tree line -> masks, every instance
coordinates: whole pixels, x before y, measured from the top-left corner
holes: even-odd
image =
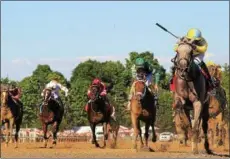
[[[134,52],[129,53],[129,57],[125,60],[125,64],[123,64],[119,61],[109,61],[101,62],[90,59],[77,65],[73,70],[70,80],[67,80],[60,72],[52,70],[49,65],[38,65],[36,69],[33,72],[31,76],[26,77],[20,81],[14,81],[7,78],[1,78],[1,83],[16,83],[22,90],[22,95],[21,100],[24,105],[23,127],[36,127],[41,128],[40,122],[38,118],[39,105],[41,104],[42,100],[41,93],[47,83],[54,77],[59,78],[60,83],[67,87],[69,90],[69,94],[66,98],[62,92],[61,97],[65,106],[65,114],[60,129],[68,129],[77,126],[88,125],[87,116],[84,107],[88,100],[87,97],[87,90],[95,76],[99,78],[108,85],[113,83],[113,89],[108,94],[110,102],[115,106],[117,118],[122,125],[130,127],[131,126],[130,113],[125,111],[128,100],[129,91],[132,83],[132,79],[131,68],[136,58],[141,57],[151,62],[154,67],[160,74],[159,108],[157,112],[157,117],[156,126],[163,130],[172,130],[174,127],[172,113],[172,94],[169,90],[169,83],[170,75],[158,61],[151,52],[147,51],[142,53]],[[227,93],[227,98],[229,102],[229,65],[225,64],[223,74],[222,84]]]

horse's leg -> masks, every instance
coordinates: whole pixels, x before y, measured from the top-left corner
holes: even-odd
[[[152,142],[156,142],[157,140],[157,138],[154,126],[155,124],[154,120],[151,124],[152,130]]]
[[[147,122],[145,125],[145,135],[144,133],[145,137],[145,146],[148,147],[148,143],[149,131],[150,123]]]
[[[8,142],[13,143],[13,132],[14,122],[14,118],[11,118],[9,121],[9,125],[10,137],[10,141]]]
[[[56,123],[55,121],[52,127],[53,135],[53,139],[52,146],[56,146],[57,142],[57,131],[58,133],[60,123],[56,121]]]
[[[107,127],[107,123],[105,121],[103,124],[103,129],[104,137],[103,141],[104,139],[104,146],[102,147],[106,147],[106,140],[108,140],[108,136]]]
[[[138,120],[136,115],[132,113],[131,114],[131,118],[132,124],[134,131],[134,137],[133,144],[133,148],[137,150],[137,140],[139,133],[140,130],[138,128]]]
[[[20,124],[22,124],[18,121],[16,122],[16,126],[15,139],[15,148],[18,148],[18,134],[20,130]]]
[[[140,120],[137,121],[137,126],[139,130],[139,134],[140,138],[141,148],[145,147],[144,146],[143,140],[142,137],[142,132],[140,124]]]
[[[202,128],[203,130],[205,143],[204,144],[205,149],[208,154],[211,154],[212,152],[210,149],[209,144],[207,132],[208,132],[208,120],[209,118],[208,105],[204,105],[203,113],[202,118]]]
[[[90,124],[90,125],[92,132],[93,139],[92,143],[94,143],[96,147],[99,147],[99,145],[96,139],[95,131],[96,125],[96,124],[92,123],[94,124]]]
[[[219,124],[219,130],[218,143],[219,146],[222,146],[224,141],[223,140],[223,133],[224,129],[223,131],[224,126],[223,115],[221,112],[220,117],[219,121],[220,119]]]
[[[196,101],[193,103],[194,115],[194,123],[192,127],[192,150],[194,154],[198,154],[198,141],[199,131],[201,119],[201,110],[202,106],[200,101]]]
[[[44,139],[44,149],[45,147],[46,149],[48,140],[47,135],[47,129],[48,125],[44,123],[43,124],[42,126],[44,135],[43,137]]]
[[[6,121],[4,127],[5,125],[5,137],[6,147],[8,147],[9,139],[10,132],[9,131],[9,121]]]

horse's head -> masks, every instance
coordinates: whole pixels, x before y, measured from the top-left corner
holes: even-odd
[[[191,64],[192,60],[193,43],[193,40],[183,39],[179,42],[177,52],[177,57],[175,62],[176,70],[176,71],[180,78],[185,79],[188,77],[189,68]]]
[[[136,82],[135,80],[135,85],[134,86],[135,90],[135,94],[134,94],[138,101],[139,101],[145,96],[146,92],[146,88],[145,81],[141,80],[137,80]]]
[[[9,94],[8,90],[1,90],[1,104],[2,106],[6,106],[7,104]]]
[[[208,69],[211,76],[215,78],[220,80],[221,78],[221,66],[217,65],[211,65],[207,67],[209,68]]]
[[[92,85],[90,89],[91,93],[90,97],[91,101],[95,101],[99,96],[99,86],[97,85]]]
[[[52,91],[52,89],[50,88],[46,88],[44,91],[44,103],[46,103],[46,105],[49,101],[51,97]]]

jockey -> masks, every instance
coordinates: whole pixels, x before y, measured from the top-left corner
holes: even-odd
[[[23,105],[21,101],[20,102],[21,93],[21,89],[19,88],[14,84],[13,83],[9,89],[9,93],[14,101],[15,101],[16,105],[18,105],[20,109],[21,113],[23,110]],[[15,113],[17,112],[12,112],[14,117],[16,117],[16,120],[19,116]]]
[[[59,95],[59,91],[61,90],[65,92],[65,96],[69,95],[68,94],[68,89],[59,83],[59,79],[58,78],[54,78],[44,87],[47,88],[51,88],[52,90],[52,99],[56,101],[59,105],[61,107],[63,107],[63,103]],[[41,94],[42,97],[44,97],[44,93],[45,89],[44,88]],[[42,112],[42,105],[41,103],[40,110],[40,115]]]
[[[158,99],[157,95],[158,91],[158,86],[160,77],[160,73],[154,69],[151,63],[147,61],[146,61],[142,58],[137,58],[135,62],[135,66],[134,64],[131,69],[133,78],[137,80],[145,80],[145,83],[149,90],[154,96],[156,103],[157,107],[158,105]],[[134,92],[134,82],[131,87],[130,93],[129,100],[127,108],[127,110],[130,110],[130,101]],[[153,73],[155,78],[154,83],[154,87],[152,81],[153,75]]]
[[[186,38],[190,40],[194,40],[194,45],[195,49],[193,50],[194,62],[199,68],[201,72],[204,76],[208,82],[209,86],[211,90],[216,87],[215,81],[210,75],[208,69],[206,65],[203,61],[205,54],[206,51],[208,47],[208,43],[207,42],[202,36],[201,30],[192,28],[188,31],[186,36],[182,37],[185,38]],[[174,51],[177,52],[178,44],[176,44],[174,48]],[[173,82],[173,80],[171,80],[171,85]],[[174,75],[174,70],[173,72],[173,77]]]
[[[108,106],[111,106],[107,97],[107,93],[106,86],[99,78],[95,78],[92,83],[87,92],[88,99],[90,97],[91,93],[90,88],[94,85],[98,86],[99,88],[99,92],[101,98],[102,96],[102,99],[106,102],[104,103]],[[115,113],[115,109],[112,105],[113,110],[113,114],[112,112],[111,117],[115,120],[116,120]],[[90,101],[92,100],[89,100],[86,106],[86,108],[88,107],[88,103],[92,102]]]

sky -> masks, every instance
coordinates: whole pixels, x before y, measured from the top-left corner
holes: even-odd
[[[71,77],[72,71],[78,64],[90,58],[100,61],[112,60],[116,61],[119,60],[124,63],[125,59],[131,51],[143,52],[146,51],[151,51],[163,66],[168,70],[171,65],[170,59],[174,57],[173,47],[177,40],[169,34],[165,32],[154,24],[159,23],[178,36],[183,36],[191,28],[200,28],[204,37],[208,42],[208,49],[205,61],[210,60],[220,64],[229,63],[229,2],[225,1],[216,1],[205,2],[193,1],[189,2],[175,1],[170,2],[162,1],[156,2],[152,1],[144,2],[139,1],[121,2],[110,1],[98,2],[87,1],[83,2],[71,1],[73,2],[58,1],[42,2],[7,2],[5,1],[1,3],[1,77],[8,77],[14,80],[20,80],[27,76],[30,76],[36,68],[37,64],[49,64],[52,70],[58,71],[64,74],[68,79]]]

